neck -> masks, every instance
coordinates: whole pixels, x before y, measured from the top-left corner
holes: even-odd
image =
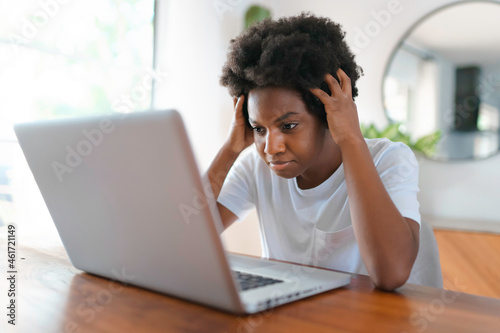
[[[340,148],[334,141],[329,131],[323,143],[323,147],[318,157],[317,162],[313,165],[303,174],[297,177],[297,184],[300,189],[308,189],[313,188],[319,185],[329,178],[338,168],[342,162],[342,157]]]

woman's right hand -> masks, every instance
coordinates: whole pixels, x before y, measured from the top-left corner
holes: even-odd
[[[254,142],[253,134],[253,130],[246,123],[245,118],[243,114],[243,107],[245,100],[245,95],[240,95],[239,98],[235,97],[233,99],[234,109],[234,113],[232,122],[229,134],[225,144],[231,151],[238,154]]]

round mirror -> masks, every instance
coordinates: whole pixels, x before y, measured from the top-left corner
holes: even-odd
[[[488,1],[472,1],[458,3],[441,8],[417,22],[401,40],[392,55],[386,68],[382,87],[384,107],[390,122],[401,123],[400,129],[405,132],[414,140],[439,131],[442,135],[435,148],[435,152],[431,158],[442,161],[485,158],[495,154],[499,151],[500,105],[500,3]]]

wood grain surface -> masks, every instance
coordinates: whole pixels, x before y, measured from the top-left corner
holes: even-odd
[[[457,291],[489,297],[500,298],[500,235],[496,234],[457,231],[449,230],[434,230],[440,253],[440,260],[443,274],[444,288]]]
[[[40,239],[36,247],[23,245],[18,248],[18,255],[25,258],[19,266],[18,295],[18,315],[16,328],[6,327],[5,332],[214,332],[422,332],[500,332],[500,300],[451,291],[413,285],[406,285],[394,292],[389,293],[376,290],[367,276],[354,275],[349,286],[315,296],[251,316],[237,316],[153,292],[98,277],[75,269],[69,261],[63,247],[59,245],[42,246]],[[0,242],[0,248],[6,248],[3,235]],[[3,316],[1,327],[6,326],[5,315]]]

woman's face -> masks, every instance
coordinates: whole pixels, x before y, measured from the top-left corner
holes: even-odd
[[[249,122],[254,131],[254,138],[257,150],[261,157],[278,176],[286,178],[296,178],[300,188],[309,188],[319,185],[314,180],[325,177],[325,172],[329,173],[323,181],[333,172],[332,165],[332,155],[338,150],[326,126],[315,116],[309,112],[299,92],[293,89],[281,87],[267,87],[251,90],[248,95],[248,106]]]

